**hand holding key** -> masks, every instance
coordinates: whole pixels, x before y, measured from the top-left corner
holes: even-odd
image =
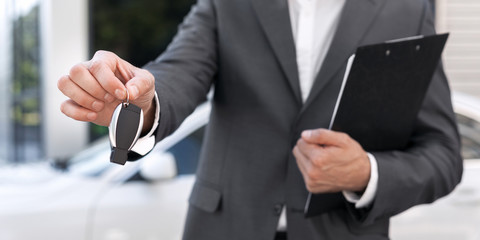
[[[58,88],[70,99],[62,103],[61,110],[67,116],[80,121],[87,121],[104,126],[108,126],[112,118],[113,113],[115,109],[122,101],[126,99],[126,92],[128,88],[130,101],[142,109],[145,115],[144,131],[152,126],[154,118],[154,104],[153,102],[155,89],[154,84],[154,78],[152,74],[146,70],[138,68],[125,61],[113,53],[104,51],[98,51],[90,61],[80,63],[72,67],[69,74],[60,78],[58,82]]]

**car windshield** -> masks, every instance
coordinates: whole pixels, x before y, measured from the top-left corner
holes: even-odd
[[[71,174],[90,177],[98,177],[111,168],[117,165],[110,163],[109,156],[110,158],[110,147],[108,139],[104,138],[95,143],[90,147],[71,158],[67,170]],[[205,127],[201,127],[171,147],[166,151],[172,154],[175,158],[177,168],[177,172],[179,175],[190,174],[194,174],[197,168]]]
[[[179,175],[188,174],[194,174],[197,168],[199,158],[200,154],[205,127],[201,127],[189,135],[167,150],[167,152],[170,152],[175,158],[177,168],[177,172]]]

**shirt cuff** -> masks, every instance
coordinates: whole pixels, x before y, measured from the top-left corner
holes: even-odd
[[[135,152],[140,155],[143,156],[150,152],[153,148],[155,145],[155,136],[154,134],[158,126],[159,122],[160,112],[160,108],[159,99],[157,94],[155,91],[155,97],[154,95],[155,103],[155,119],[152,127],[148,133],[144,136],[138,139],[134,146],[131,149],[131,151]]]
[[[373,200],[375,199],[378,182],[378,168],[376,159],[371,153],[367,153],[370,162],[371,170],[370,179],[368,183],[367,187],[362,196],[360,196],[354,192],[350,191],[344,191],[342,192],[347,201],[354,204],[357,209],[363,208],[367,207],[372,204]]]

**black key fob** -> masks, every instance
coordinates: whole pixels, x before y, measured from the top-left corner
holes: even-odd
[[[118,105],[113,114],[111,122],[109,128],[109,135],[112,148],[110,159],[111,162],[123,165],[125,164],[128,158],[128,153],[134,145],[140,136],[143,125],[143,112],[141,108],[128,102]]]

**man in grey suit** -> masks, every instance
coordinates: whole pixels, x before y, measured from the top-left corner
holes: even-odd
[[[417,204],[429,203],[449,193],[462,178],[462,162],[459,152],[460,145],[446,77],[440,65],[436,71],[420,111],[407,149],[366,153],[357,142],[345,134],[327,130],[348,58],[358,46],[411,36],[434,34],[433,17],[427,0],[199,0],[180,27],[177,35],[165,53],[142,69],[133,66],[110,52],[98,51],[90,61],[78,64],[58,82],[59,88],[70,99],[62,104],[61,111],[74,119],[108,125],[114,108],[126,97],[125,88],[129,92],[130,100],[144,110],[145,118],[143,137],[136,152],[144,155],[152,146],[152,139],[159,141],[173,132],[198,104],[206,100],[207,93],[214,86],[210,123],[207,129],[196,180],[190,199],[190,205],[183,239],[280,239],[279,231],[286,231],[289,239],[388,239],[389,218]],[[303,212],[308,192],[324,194],[326,200],[320,204],[331,206],[325,213],[306,219]]]

